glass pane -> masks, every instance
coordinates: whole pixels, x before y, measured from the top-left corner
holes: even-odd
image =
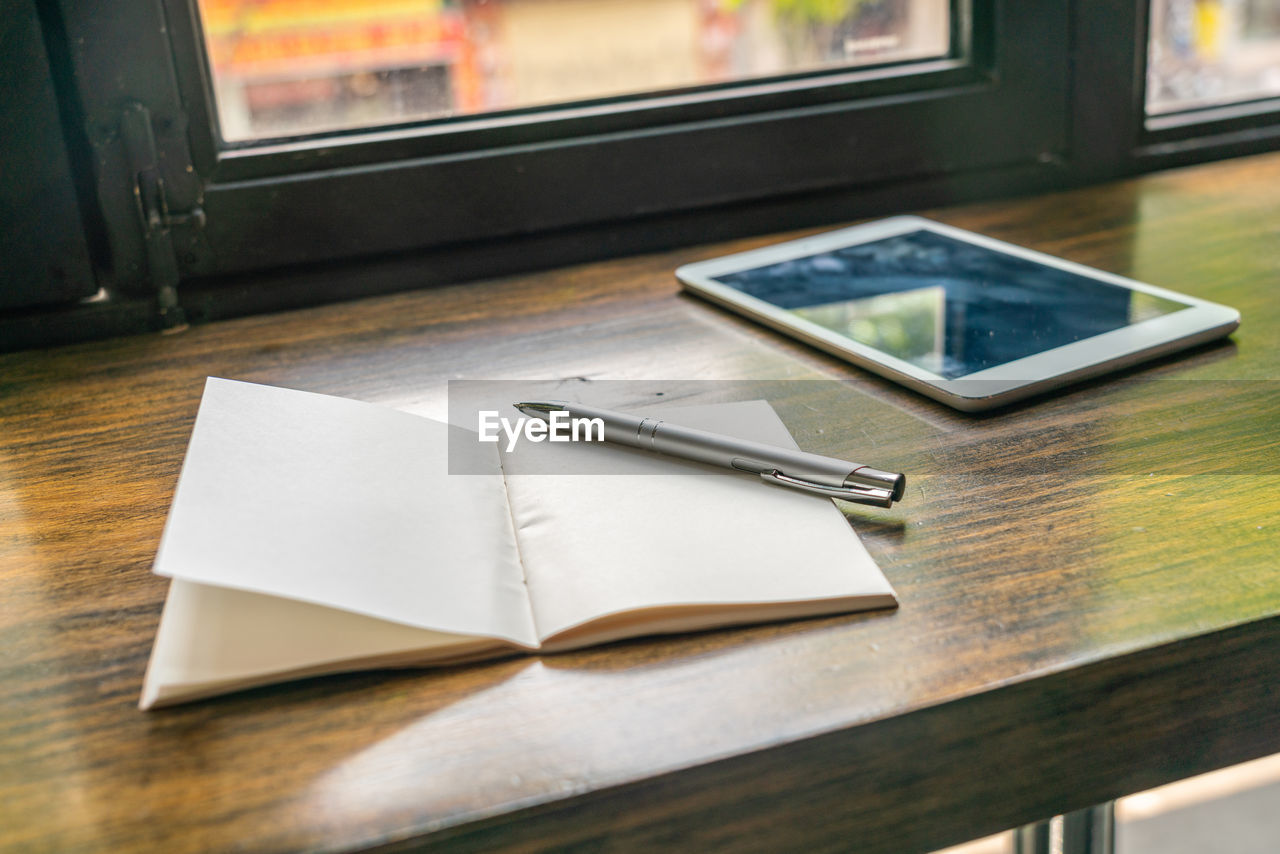
[[[1152,0],[1148,65],[1147,115],[1155,115],[1193,108],[1213,106],[1280,95],[1280,0]]]
[[[245,140],[535,106],[741,80],[795,72],[948,56],[950,48],[950,0],[199,0],[223,138]]]

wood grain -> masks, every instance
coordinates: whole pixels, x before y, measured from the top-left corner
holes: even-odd
[[[923,213],[941,221],[1237,307],[1245,320],[1231,340],[983,417],[964,416],[680,293],[670,272],[680,264],[770,242],[756,239],[196,327],[180,335],[139,337],[0,356],[0,846],[16,850],[285,850],[442,847],[457,850],[611,849],[923,851],[1280,749],[1280,304],[1274,297],[1280,261],[1280,155],[1265,155],[1048,196]],[[368,673],[293,683],[144,715],[134,706],[167,583],[149,571],[206,375],[271,383],[441,414],[448,379],[643,380],[670,400],[752,392],[772,401],[803,447],[908,472],[908,498],[892,511],[849,509],[847,513],[900,595],[900,610],[622,643],[574,653],[445,670]]]

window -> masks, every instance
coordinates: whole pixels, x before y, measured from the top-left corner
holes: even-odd
[[[1146,111],[1151,117],[1188,109],[1223,106],[1244,101],[1280,96],[1280,5],[1271,0],[1152,0],[1147,69]]]
[[[39,9],[96,281],[42,293],[71,302],[37,315],[0,317],[16,344],[154,328],[157,318],[199,320],[760,232],[823,224],[984,196],[1037,191],[1180,163],[1267,149],[1280,142],[1273,74],[1274,4],[1248,0],[568,0],[174,0],[110,6],[62,0]],[[1177,61],[1194,65],[1203,82],[1193,83]]]
[[[949,57],[952,53],[949,3],[938,0],[584,0],[200,0],[200,16],[223,139],[231,142],[532,107],[756,79],[797,72]]]
[[[855,61],[820,61],[816,70],[778,72],[749,68],[731,80],[531,106],[514,105],[390,124],[301,110],[309,130],[267,138],[265,126],[287,114],[289,99],[308,87],[339,86],[347,99],[367,90],[374,101],[402,102],[414,74],[420,95],[445,78],[430,62],[369,78],[367,70],[309,77],[288,87],[260,89],[265,80],[230,82],[219,35],[227,25],[208,13],[210,51],[206,55],[196,8],[175,0],[166,6],[168,42],[150,48],[171,64],[174,93],[165,102],[144,57],[126,67],[121,89],[156,95],[150,123],[157,127],[157,161],[173,211],[202,208],[201,228],[173,228],[179,274],[184,280],[486,243],[539,239],[583,228],[576,252],[616,252],[618,232],[639,221],[668,234],[681,215],[699,213],[708,221],[760,216],[757,205],[842,192],[854,187],[999,166],[1032,165],[1059,157],[1065,148],[1067,75],[1066,10],[1062,3],[1012,4],[999,12],[986,0],[946,5],[946,38],[893,36],[860,14],[823,24],[827,45],[852,53]],[[78,21],[101,66],[88,68],[85,81],[119,78],[114,57],[129,53],[129,40],[88,34],[95,22]],[[700,2],[685,9],[771,16],[801,0],[724,0],[722,5]],[[134,230],[131,194],[99,186],[120,208],[106,215],[121,255]],[[891,0],[803,0],[806,6],[872,10],[889,22],[906,14]],[[926,58],[861,62],[858,52],[908,43]],[[106,111],[122,94],[82,83],[81,96]],[[589,0],[511,0],[486,6],[545,6]],[[466,16],[464,4],[439,4],[438,12]],[[574,254],[562,245],[536,263]],[[811,199],[840,217],[839,202]],[[665,7],[671,0],[645,0],[645,7]],[[412,109],[430,110],[425,94]],[[104,174],[99,183],[128,181]]]

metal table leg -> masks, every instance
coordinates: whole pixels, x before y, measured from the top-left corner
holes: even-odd
[[[1014,833],[1014,854],[1114,854],[1114,801],[1017,828]]]

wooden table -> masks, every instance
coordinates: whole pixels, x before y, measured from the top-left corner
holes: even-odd
[[[0,356],[0,846],[34,850],[340,849],[436,845],[459,851],[556,847],[903,852],[935,848],[1280,750],[1280,191],[1280,155],[1267,155],[1049,196],[926,212],[939,220],[1237,307],[1245,320],[1232,340],[986,417],[964,416],[680,293],[671,271],[681,263],[769,242],[763,238],[209,325],[183,332]],[[908,471],[911,489],[898,509],[847,511],[902,599],[900,610],[622,643],[561,656],[522,658],[451,670],[370,673],[312,680],[146,714],[134,707],[167,582],[148,572],[206,374],[271,383],[438,413],[450,378],[561,378],[576,385],[610,379],[746,381],[773,402],[803,447]]]

